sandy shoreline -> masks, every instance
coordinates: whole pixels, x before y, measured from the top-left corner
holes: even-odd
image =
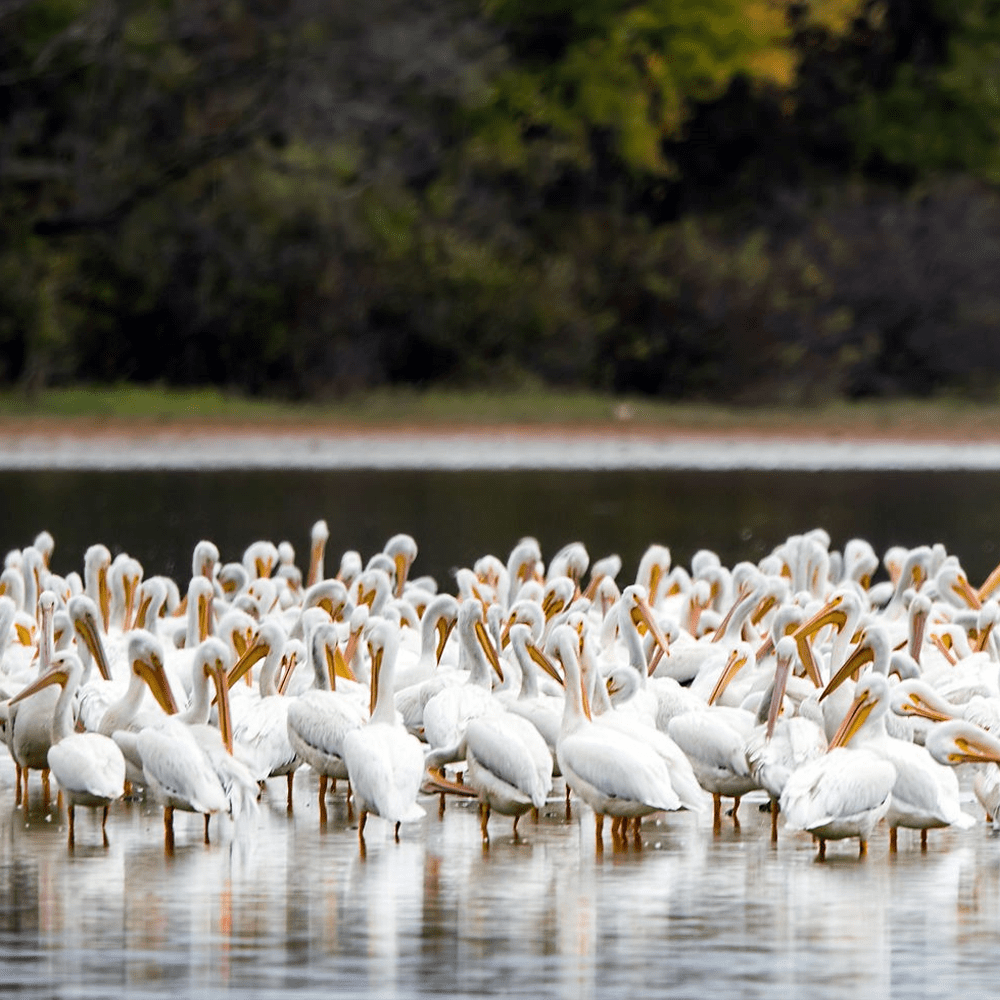
[[[983,435],[916,437],[910,434],[805,429],[770,433],[757,429],[722,432],[629,425],[464,427],[449,429],[413,426],[350,428],[310,425],[283,425],[268,431],[243,426],[188,423],[162,425],[97,422],[79,423],[28,420],[0,423],[0,469],[124,470],[131,469],[441,469],[648,469],[931,470],[1000,470],[1000,439]]]

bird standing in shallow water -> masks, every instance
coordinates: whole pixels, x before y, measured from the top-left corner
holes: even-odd
[[[343,750],[355,801],[360,813],[358,830],[359,842],[364,843],[364,830],[369,812],[395,824],[395,837],[398,842],[400,823],[420,820],[426,812],[416,802],[424,772],[424,754],[419,740],[408,732],[396,718],[393,687],[398,638],[395,627],[387,621],[377,620],[369,626],[368,642],[371,660],[371,715],[366,724],[347,733],[343,743]]]

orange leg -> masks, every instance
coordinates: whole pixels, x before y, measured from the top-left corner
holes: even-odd
[[[173,853],[174,845],[173,814],[173,807],[167,806],[164,811],[165,848],[168,854]]]

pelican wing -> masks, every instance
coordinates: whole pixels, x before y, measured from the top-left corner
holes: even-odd
[[[552,757],[545,742],[535,727],[527,720],[515,715],[495,714],[470,720],[466,733],[467,749],[484,769],[496,778],[521,792],[539,809],[543,805],[552,785]]]
[[[91,795],[97,798],[112,800],[123,795],[125,776],[125,761],[121,751],[112,739],[93,733],[71,734],[51,747],[48,754],[48,761],[52,772],[61,787],[69,791]]]
[[[571,784],[577,779],[581,779],[606,798],[629,800],[664,810],[677,810],[681,804],[671,785],[666,767],[654,751],[624,734],[610,729],[586,727],[561,738],[558,748],[558,757],[561,769]]]
[[[144,773],[149,787],[160,801],[197,812],[210,813],[227,810],[228,805],[225,792],[210,763],[185,724],[170,719],[160,726],[146,728],[137,736],[136,745],[142,759]]]

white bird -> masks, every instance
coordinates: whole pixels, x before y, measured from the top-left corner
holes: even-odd
[[[854,700],[830,747],[845,746],[854,738],[865,749],[891,765],[896,773],[886,820],[890,830],[890,851],[896,851],[898,826],[920,829],[922,848],[926,848],[926,830],[953,825],[963,829],[973,825],[974,819],[960,809],[958,781],[955,774],[935,761],[925,747],[890,736],[886,731],[885,718],[889,705],[889,689],[887,679],[879,673],[872,673],[861,680],[856,687]]]
[[[419,820],[426,813],[416,802],[424,772],[424,756],[420,742],[397,721],[393,698],[393,676],[398,645],[397,631],[388,621],[376,620],[370,627],[368,638],[371,661],[371,713],[366,724],[348,732],[343,739],[343,753],[355,801],[360,812],[358,831],[359,840],[363,843],[367,814],[372,813],[395,824],[395,836],[398,841],[400,823]]]
[[[438,769],[449,763],[460,760],[465,756],[464,741],[466,728],[469,720],[482,714],[501,710],[491,691],[491,667],[502,682],[504,676],[497,652],[487,632],[482,604],[478,600],[468,599],[461,604],[457,629],[463,657],[468,664],[469,670],[466,682],[447,686],[426,703],[423,714],[424,738],[431,749],[427,756],[427,766],[431,769]]]
[[[47,756],[51,743],[51,721],[59,694],[46,685],[7,705],[9,751],[16,764],[18,784],[16,802],[28,805],[28,776],[30,770],[41,770],[44,801],[48,802],[49,793]],[[38,645],[38,678],[45,676],[50,668],[54,651],[53,628],[56,597],[49,591],[44,591],[38,599],[39,614]],[[23,800],[21,787],[23,778]]]
[[[553,761],[548,746],[536,727],[524,717],[508,712],[496,712],[469,720],[466,732],[467,783],[477,791],[480,803],[483,843],[488,843],[488,821],[492,810],[514,817],[513,832],[516,838],[518,818],[530,809],[538,810],[543,806],[552,787]]]
[[[976,794],[986,810],[988,822],[991,816],[994,833],[1000,828],[1000,740],[977,725],[964,719],[954,719],[935,724],[928,734],[925,745],[929,753],[941,764],[952,767],[967,764],[974,765],[977,772],[975,783]]]
[[[336,646],[336,629],[331,623],[317,626],[310,637],[310,657],[314,671],[315,687],[292,699],[287,711],[287,730],[290,743],[296,754],[319,775],[319,807],[321,824],[326,822],[326,792],[328,779],[348,778],[348,773],[343,757],[344,740],[348,732],[361,726],[367,721],[368,713],[353,697],[337,690],[337,677],[330,648]]]
[[[787,830],[807,830],[819,840],[819,859],[825,858],[827,840],[858,837],[860,854],[865,855],[867,843],[875,827],[888,811],[897,772],[892,765],[868,750],[836,747],[821,757],[807,763],[793,772],[786,783],[780,799],[780,808]]]
[[[230,672],[228,682],[231,688],[261,657],[265,660],[259,680],[260,699],[244,706],[242,714],[234,721],[234,740],[252,747],[269,776],[285,776],[287,787],[287,810],[292,811],[294,774],[302,761],[292,746],[288,733],[288,712],[291,701],[282,695],[277,680],[278,670],[285,666],[284,677],[288,677],[295,666],[284,663],[288,641],[281,623],[272,620],[262,623],[256,638]]]
[[[51,669],[14,699],[26,698],[51,685],[60,685],[62,689],[56,700],[51,720],[51,746],[48,752],[48,765],[67,801],[68,819],[68,843],[72,848],[75,837],[75,806],[80,805],[103,808],[101,828],[104,845],[108,844],[106,825],[110,803],[120,798],[124,794],[125,774],[125,760],[119,748],[110,738],[94,733],[75,733],[73,725],[72,710],[74,694],[82,678],[83,668],[79,657],[71,651],[62,651],[54,657]]]
[[[754,730],[756,719],[750,712],[740,708],[714,705],[677,715],[670,720],[667,732],[689,759],[700,786],[713,795],[713,831],[718,834],[721,829],[721,798],[725,796],[734,798],[732,814],[734,825],[738,827],[738,810],[741,797],[760,786],[752,774],[746,758],[745,747]]]
[[[751,776],[771,796],[771,841],[777,841],[777,822],[780,798],[788,779],[797,768],[823,755],[827,748],[827,740],[821,728],[812,720],[797,716],[779,718],[787,682],[796,650],[795,640],[786,634],[779,641],[776,648],[776,669],[770,697],[762,701],[761,712],[768,711],[763,718],[758,713],[759,724],[745,747],[745,753]]]
[[[525,718],[537,729],[548,747],[553,764],[553,774],[559,774],[556,751],[563,712],[563,698],[541,693],[539,685],[538,668],[544,669],[562,686],[563,682],[545,655],[532,640],[530,626],[520,622],[513,625],[509,631],[510,646],[521,671],[521,686],[518,696],[503,703],[507,711]]]
[[[614,819],[612,831],[616,839],[624,820],[662,810],[677,810],[681,804],[663,760],[644,744],[618,731],[598,726],[592,721],[578,655],[580,636],[570,625],[557,626],[552,637],[555,657],[561,662],[566,682],[566,702],[557,753],[560,768],[567,783],[594,810],[597,845],[601,847],[604,816],[611,815]]]
[[[142,630],[135,630],[131,636],[128,649],[130,665],[129,681],[126,689],[117,700],[104,707],[102,702],[93,730],[105,736],[113,737],[126,759],[126,777],[131,784],[145,785],[141,756],[136,745],[137,734],[146,726],[160,724],[166,715],[176,714],[177,706],[163,667],[161,643],[153,636]],[[147,688],[153,696],[159,707],[144,704]]]
[[[196,700],[186,714],[190,718],[207,716],[207,698],[203,698],[199,690],[206,675],[211,675],[216,687],[218,703],[219,730],[197,721],[191,725],[176,716],[170,716],[157,725],[147,727],[138,734],[136,745],[141,756],[146,785],[164,809],[165,844],[169,852],[174,845],[173,814],[176,809],[204,814],[205,843],[209,843],[209,821],[212,814],[223,812],[231,814],[236,822],[249,818],[255,808],[256,783],[251,773],[232,756],[233,746],[225,659],[228,650],[220,640],[210,639],[200,645],[194,665],[193,677],[197,677]]]

